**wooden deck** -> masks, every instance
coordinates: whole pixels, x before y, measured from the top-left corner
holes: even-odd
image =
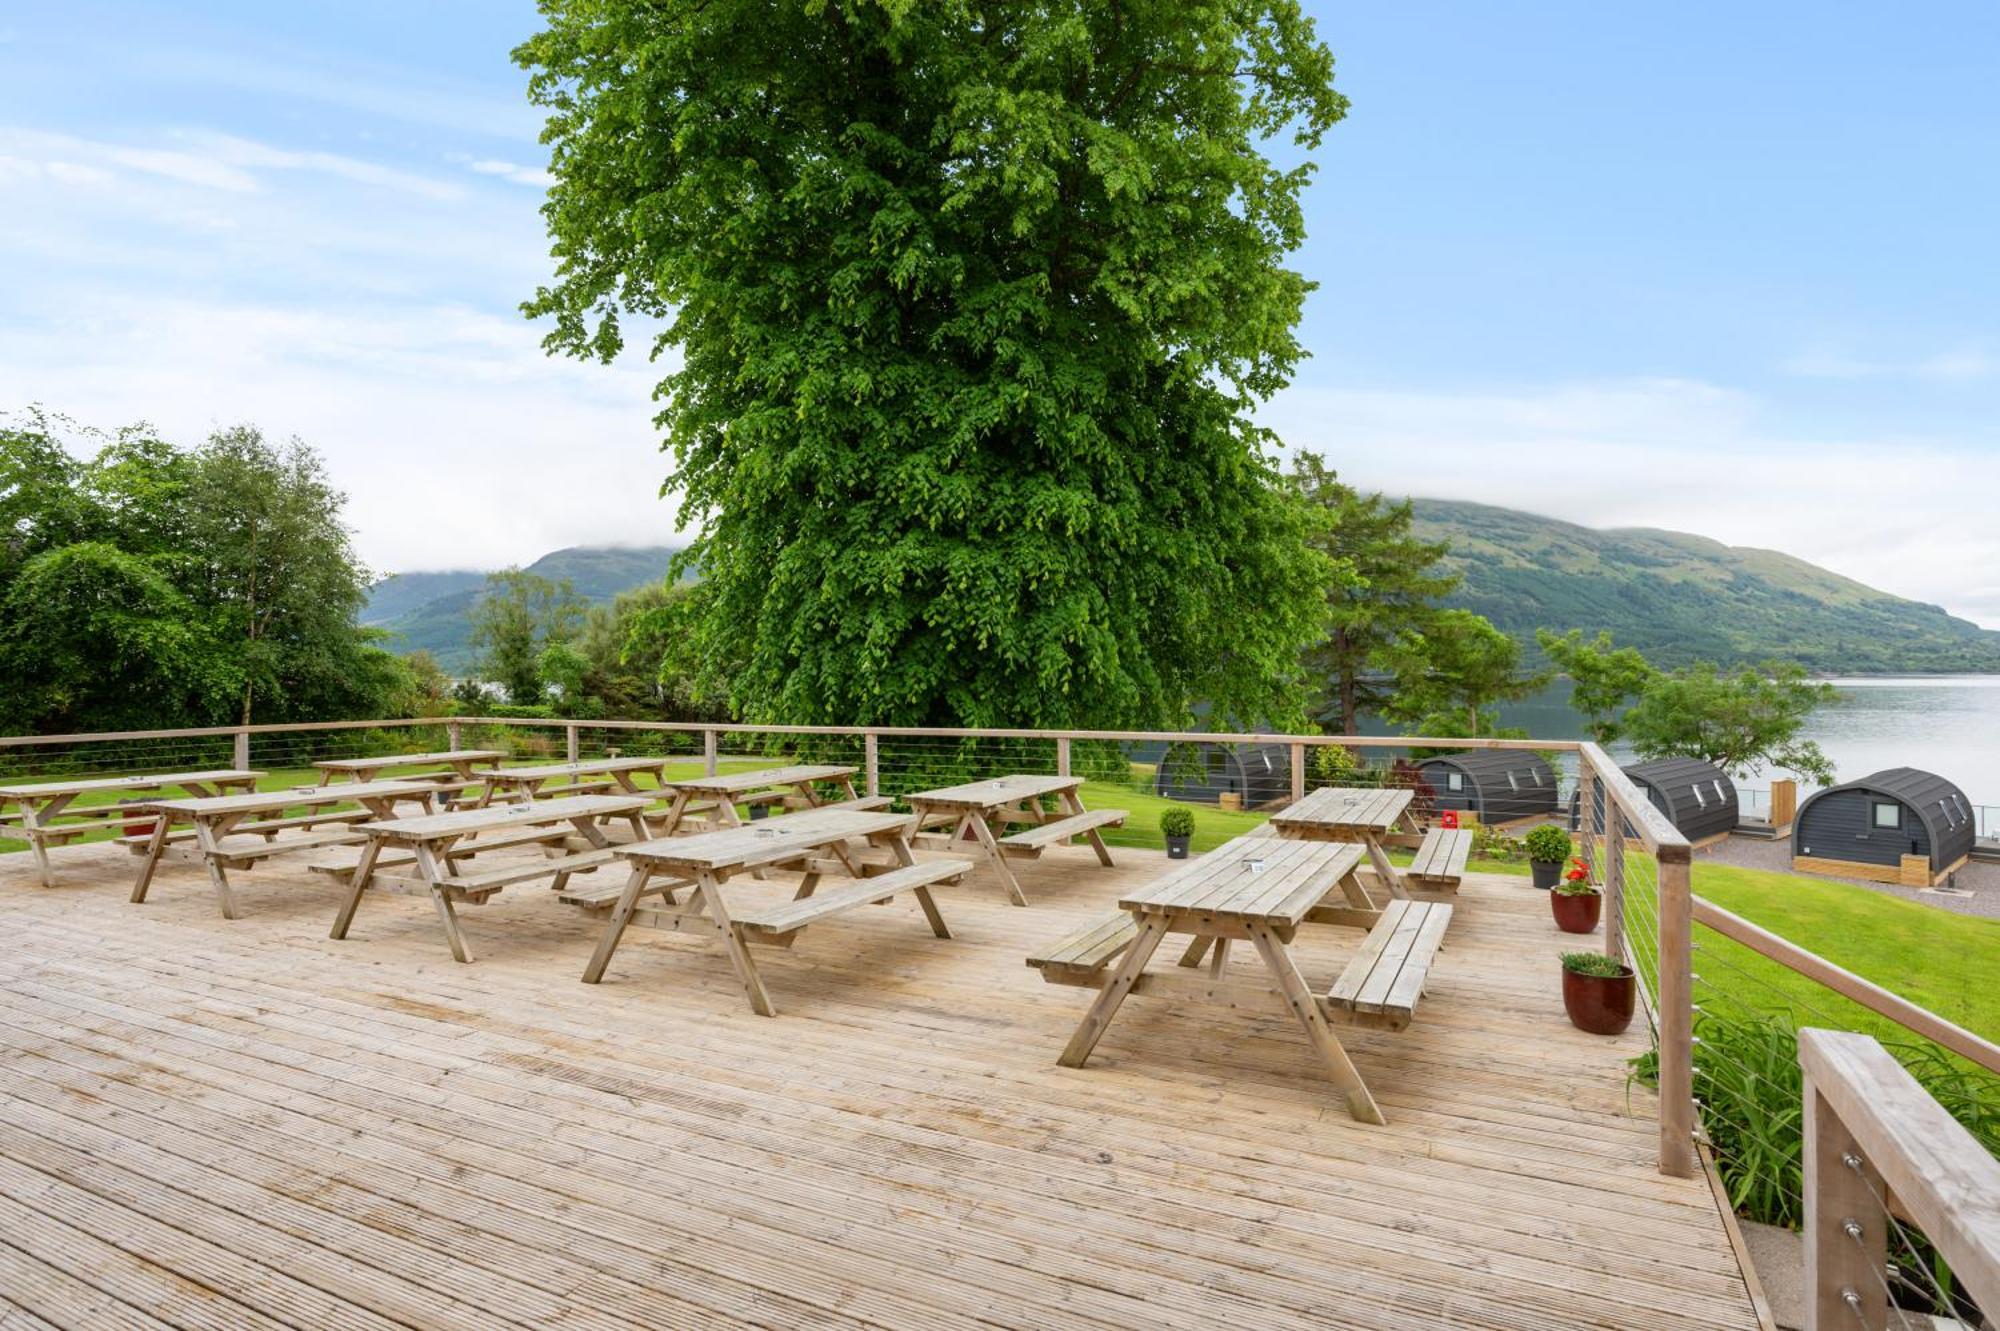
[[[58,850],[61,886],[40,888],[29,855],[0,858],[0,1326],[689,1327],[1218,1327],[1753,1328],[1757,1323],[1707,1183],[1656,1175],[1651,1094],[1626,1086],[1624,1061],[1642,1046],[1575,1033],[1563,1018],[1545,898],[1518,880],[1469,877],[1418,1022],[1404,1033],[1341,1030],[1391,1125],[1351,1122],[1286,1010],[1209,1012],[1133,999],[1082,1071],[1055,1066],[1088,994],[1043,983],[1022,959],[1162,869],[1162,856],[1120,849],[1116,871],[1071,848],[1019,867],[1034,907],[1010,907],[983,869],[937,895],[956,938],[936,940],[909,899],[832,919],[762,966],[782,1017],[754,1017],[720,949],[689,936],[634,932],[599,987],[579,983],[596,927],[531,883],[463,915],[480,961],[452,963],[424,899],[371,898],[346,943],[326,939],[340,888],[287,859],[238,875],[239,921],[222,921],[198,866],[164,866],[147,905],[126,902],[135,862],[115,846]],[[1310,980],[1323,987],[1361,935],[1326,929],[1297,948]],[[790,895],[778,877],[732,890]]]

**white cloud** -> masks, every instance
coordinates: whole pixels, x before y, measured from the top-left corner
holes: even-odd
[[[6,154],[0,161],[26,164],[63,183],[108,184],[118,168],[213,191],[235,194],[255,194],[266,186],[259,173],[292,172],[321,175],[351,183],[439,200],[458,198],[464,193],[458,185],[345,155],[316,150],[291,150],[235,136],[200,132],[182,132],[164,136],[170,146],[122,144],[19,128],[0,127],[0,147]]]
[[[501,159],[479,159],[466,163],[470,170],[483,174],[500,177],[519,184],[545,188],[553,184],[553,176],[545,170],[521,165]]]
[[[1836,380],[1913,380],[1937,383],[1971,383],[2000,377],[2000,357],[1981,346],[1965,345],[1910,359],[1873,358],[1825,348],[1810,350],[1785,360],[1780,367],[1785,373],[1801,378]]]
[[[1754,396],[1685,380],[1633,380],[1488,392],[1434,393],[1294,388],[1273,401],[1262,417],[1288,445],[1320,451],[1349,481],[1384,492],[1490,502],[1597,527],[1646,526],[1693,532],[1736,545],[1781,550],[1893,594],[1937,604],[1990,627],[2000,627],[2000,531],[1994,527],[1990,452],[1956,441],[1907,438],[1794,439],[1767,430]]]

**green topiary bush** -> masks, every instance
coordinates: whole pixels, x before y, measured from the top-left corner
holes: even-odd
[[[1195,829],[1195,819],[1192,810],[1180,807],[1171,807],[1162,811],[1159,818],[1159,826],[1163,835],[1169,837],[1178,837],[1191,836]]]
[[[1544,824],[1529,831],[1524,838],[1525,845],[1531,860],[1545,863],[1565,861],[1570,857],[1572,850],[1571,840],[1567,832],[1557,826]]]

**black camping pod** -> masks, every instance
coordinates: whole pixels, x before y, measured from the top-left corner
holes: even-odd
[[[1156,767],[1155,794],[1172,800],[1214,803],[1224,792],[1240,795],[1244,809],[1289,799],[1291,790],[1290,746],[1277,743],[1240,748],[1220,744],[1172,745]]]
[[[1924,860],[1923,878],[1932,883],[1956,867],[1971,852],[1976,834],[1972,807],[1958,786],[1936,774],[1901,766],[1816,792],[1799,807],[1793,830],[1794,867],[1802,871],[1907,881],[1903,874],[1905,858]]]
[[[1425,759],[1421,764],[1422,779],[1436,791],[1436,809],[1469,812],[1489,826],[1557,814],[1557,778],[1551,766],[1536,753],[1525,750],[1479,750]]]

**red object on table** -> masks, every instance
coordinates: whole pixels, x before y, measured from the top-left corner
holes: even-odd
[[[1440,812],[1440,825],[1447,829],[1455,829],[1459,827],[1458,813],[1454,810],[1445,810]]]

